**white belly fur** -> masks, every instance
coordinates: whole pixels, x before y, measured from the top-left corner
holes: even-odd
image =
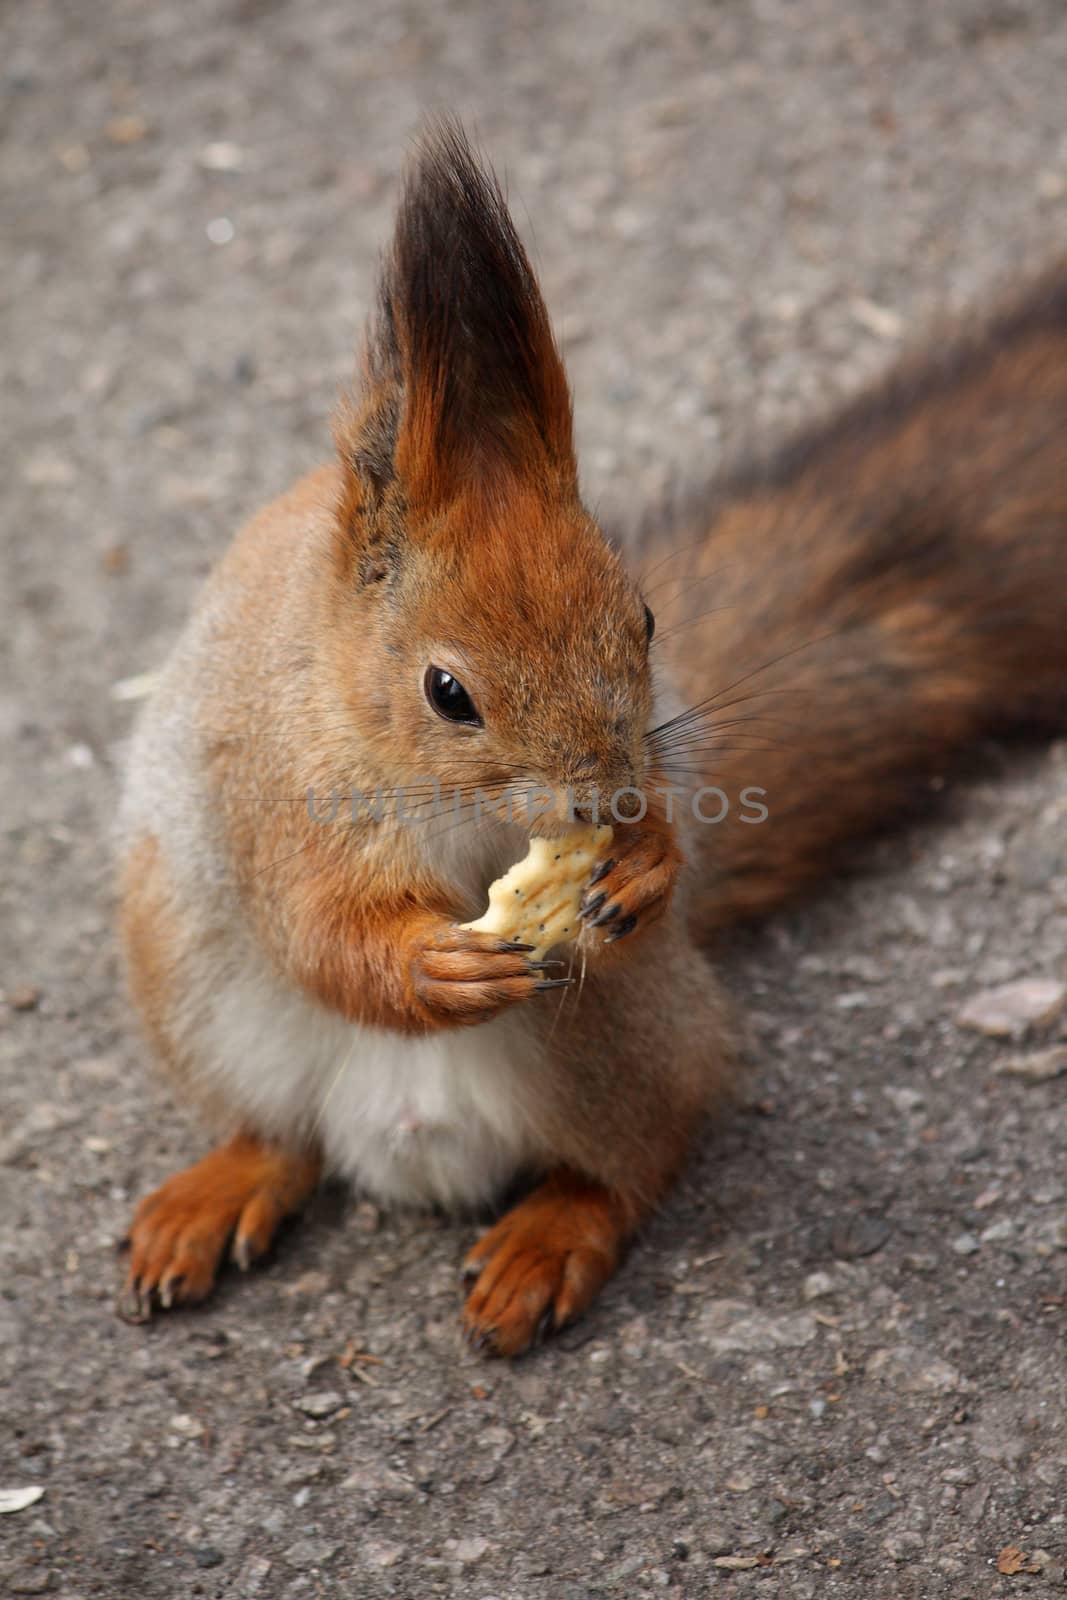
[[[518,1172],[547,1158],[531,1111],[543,1062],[538,1017],[517,1009],[474,1027],[416,1037],[351,1023],[285,983],[269,968],[230,890],[228,860],[214,841],[216,827],[199,777],[199,744],[188,698],[198,657],[195,622],[190,633],[193,675],[181,650],[171,659],[152,717],[145,717],[134,737],[122,810],[124,836],[156,835],[165,850],[186,919],[198,931],[177,982],[182,1001],[168,1020],[179,1056],[202,1082],[206,1102],[220,1102],[267,1136],[313,1135],[323,1148],[327,1168],[386,1202],[467,1209],[489,1202]],[[485,887],[527,848],[524,830],[503,826],[413,830],[434,873],[462,888],[474,906],[484,903]]]
[[[196,1032],[196,1053],[207,1075],[265,1132],[314,1134],[322,1147],[328,1169],[385,1202],[467,1209],[490,1202],[516,1173],[536,1162],[540,1153],[533,1125],[523,1108],[539,1063],[536,1036],[516,1011],[475,1027],[418,1038],[352,1023],[278,981],[246,946],[240,970],[215,983]]]

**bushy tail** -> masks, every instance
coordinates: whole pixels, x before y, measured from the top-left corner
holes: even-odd
[[[661,655],[686,709],[650,739],[664,776],[683,787],[716,784],[732,802],[726,822],[695,830],[703,885],[698,914],[702,931],[770,907],[825,869],[842,843],[910,803],[920,781],[942,770],[951,751],[978,737],[1022,725],[1067,724],[1067,267],[1067,261],[983,330],[933,349],[821,428],[797,440],[773,465],[729,482],[648,544],[643,560],[652,604],[661,612]],[[742,822],[738,796],[745,787],[765,789],[766,822]]]

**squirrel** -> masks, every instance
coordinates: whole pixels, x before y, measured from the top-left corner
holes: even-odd
[[[208,1295],[226,1256],[248,1268],[327,1173],[347,1179],[378,1201],[472,1214],[527,1186],[465,1256],[463,1328],[473,1348],[512,1357],[581,1314],[614,1271],[634,1231],[665,1196],[706,1116],[731,1093],[734,1027],[713,970],[714,941],[737,922],[769,911],[833,864],[845,842],[906,808],[954,749],[998,729],[1062,725],[1067,698],[1067,267],[1057,269],[997,316],[938,344],[785,449],[649,521],[630,549],[647,576],[641,585],[579,497],[569,386],[534,273],[496,180],[452,121],[424,136],[409,168],[366,339],[359,386],[335,418],[336,456],[250,520],[217,566],[132,735],[121,813],[120,934],[130,991],[154,1055],[223,1141],[140,1203],[132,1220],[121,1309],[133,1319]],[[533,962],[528,945],[462,927],[531,838],[594,815],[599,796],[638,795],[585,888],[580,942]],[[483,806],[533,784],[552,804],[531,822]],[[656,637],[651,577],[679,584],[676,620]]]

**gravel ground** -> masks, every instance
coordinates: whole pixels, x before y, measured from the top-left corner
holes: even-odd
[[[751,1014],[752,1079],[743,1110],[704,1150],[592,1315],[556,1344],[515,1366],[486,1365],[459,1348],[456,1265],[471,1230],[323,1194],[264,1271],[225,1286],[209,1307],[139,1330],[114,1320],[115,1246],[136,1195],[202,1150],[201,1137],[152,1080],[119,990],[111,928],[108,834],[129,707],[113,687],[156,664],[236,521],[322,455],[335,388],[348,372],[405,149],[424,106],[454,106],[506,171],[570,357],[588,496],[610,514],[775,433],[883,367],[940,307],[961,305],[1067,245],[1067,14],[1061,0],[783,0],[415,3],[411,0],[22,1],[0,17],[4,487],[3,680],[0,1224],[0,1489],[44,1487],[37,1504],[0,1515],[0,1589],[75,1597],[395,1595],[564,1600],[668,1590],[688,1595],[1041,1596],[1062,1592],[1067,1551],[1067,1221],[1064,979],[1067,975],[1067,749],[980,752],[968,779],[945,787],[940,817],[874,848],[868,870],[731,949],[726,974]],[[975,994],[1018,978],[1047,980],[1013,1040],[956,1021]]]

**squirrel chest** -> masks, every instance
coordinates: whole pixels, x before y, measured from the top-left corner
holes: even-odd
[[[211,1063],[225,1097],[255,1110],[260,1125],[290,1136],[297,1127],[321,1143],[327,1168],[384,1202],[466,1209],[490,1202],[519,1170],[536,1163],[538,1156],[522,1106],[538,1070],[538,1039],[525,1020],[511,1013],[473,1029],[417,1037],[350,1022],[294,989],[282,985],[260,956],[246,945],[240,967],[205,1000],[206,1025],[199,1042],[200,1059]]]

